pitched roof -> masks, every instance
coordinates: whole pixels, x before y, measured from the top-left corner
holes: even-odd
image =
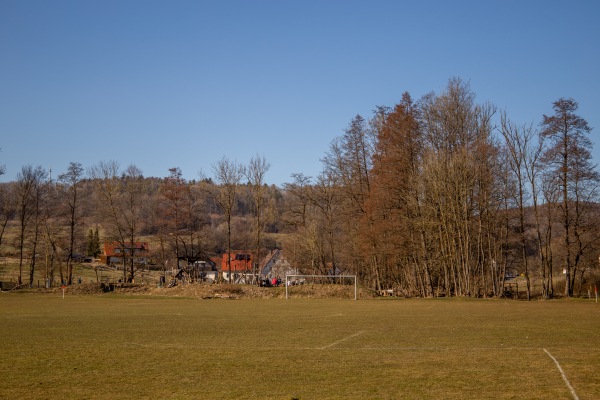
[[[242,251],[231,251],[231,259],[229,267],[227,262],[228,256],[228,252],[222,255],[221,267],[221,271],[225,272],[229,272],[230,269],[232,272],[247,271],[251,271],[252,269],[253,260],[252,255],[246,252]]]

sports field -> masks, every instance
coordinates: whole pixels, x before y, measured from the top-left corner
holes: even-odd
[[[431,300],[325,300],[295,299],[241,300],[170,298],[108,294],[83,296],[48,294],[0,293],[0,399],[543,399],[600,399],[600,305],[591,300],[537,301],[441,299]]]

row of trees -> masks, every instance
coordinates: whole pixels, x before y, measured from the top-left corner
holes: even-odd
[[[284,188],[289,198],[287,212],[288,222],[295,227],[294,254],[298,254],[297,265],[309,265],[322,273],[333,271],[351,271],[357,273],[366,284],[376,289],[394,287],[411,296],[472,296],[503,295],[505,276],[518,273],[525,277],[528,298],[531,294],[531,278],[541,283],[541,295],[546,298],[554,297],[556,282],[564,282],[564,296],[571,296],[582,288],[584,273],[597,268],[600,231],[598,224],[598,173],[591,161],[590,126],[576,113],[578,106],[573,99],[560,99],[553,104],[554,114],[544,117],[538,129],[532,125],[519,126],[490,104],[477,104],[469,85],[459,79],[451,79],[442,95],[428,94],[415,103],[407,92],[395,107],[378,107],[369,121],[356,115],[342,136],[334,140],[324,158],[322,173],[314,180],[299,174]]]
[[[84,253],[95,257],[101,252],[100,241],[117,242],[123,255],[131,250],[131,244],[142,240],[151,242],[152,256],[157,263],[176,267],[178,259],[201,259],[236,248],[255,251],[259,256],[264,253],[265,246],[275,247],[274,242],[264,241],[263,232],[277,230],[273,215],[274,204],[277,188],[267,186],[263,180],[270,164],[262,157],[257,156],[252,158],[247,166],[222,158],[213,168],[214,177],[192,182],[185,181],[179,168],[172,168],[165,179],[143,177],[141,170],[132,164],[122,171],[116,161],[102,161],[86,170],[78,163],[72,162],[65,173],[52,180],[49,173],[40,167],[23,166],[14,182],[0,184],[0,254],[18,257],[19,263],[18,280],[20,285],[28,281],[31,285],[37,267],[42,263],[44,276],[49,279],[59,275],[60,281],[71,285],[73,278],[73,265]],[[123,258],[123,279],[132,279],[140,267],[133,256]]]
[[[549,299],[557,294],[557,284],[567,297],[581,290],[585,279],[597,267],[600,230],[598,223],[598,173],[591,160],[590,126],[577,113],[578,104],[572,99],[560,99],[553,104],[553,114],[544,116],[540,125],[518,125],[490,104],[478,104],[468,84],[452,78],[443,94],[428,94],[415,102],[407,92],[394,107],[377,107],[368,120],[357,114],[342,135],[334,140],[322,160],[322,172],[315,178],[297,172],[282,188],[266,185],[265,176],[270,166],[264,157],[254,156],[246,166],[225,158],[213,165],[213,177],[187,182],[179,168],[171,168],[166,178],[145,178],[135,165],[121,171],[117,162],[101,162],[86,170],[75,162],[54,182],[42,168],[23,167],[15,182],[0,184],[0,253],[12,252],[19,257],[19,279],[29,261],[29,279],[31,283],[38,253],[45,255],[46,276],[53,276],[56,267],[61,279],[71,283],[75,256],[84,247],[86,230],[89,248],[100,240],[120,242],[124,252],[129,243],[150,238],[156,261],[168,264],[176,259],[206,257],[239,249],[254,252],[257,261],[270,248],[280,247],[294,267],[304,273],[356,273],[363,284],[374,289],[394,288],[410,296],[502,296],[506,276],[518,273],[525,277],[528,297],[532,295],[533,282],[540,285],[539,295]],[[123,267],[124,278],[133,277],[137,269],[132,257]],[[10,241],[3,239],[8,226],[13,230]]]

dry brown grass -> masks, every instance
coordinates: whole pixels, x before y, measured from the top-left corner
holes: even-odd
[[[599,306],[590,301],[574,300],[539,302],[452,299],[414,300],[381,299],[362,301],[335,299],[295,299],[200,300],[188,297],[191,287],[168,290],[145,289],[142,296],[133,291],[93,295],[78,295],[68,292],[64,300],[58,293],[0,293],[0,398],[89,399],[241,399],[442,399],[553,399],[570,397],[569,391],[545,348],[556,358],[581,399],[600,398],[600,370],[597,363],[600,319]]]
[[[144,295],[171,297],[179,297],[203,299],[281,299],[285,298],[285,287],[260,287],[249,285],[225,284],[208,284],[204,283],[182,284],[172,287],[160,287],[139,284],[131,285],[118,285],[110,290],[107,285],[96,283],[84,283],[67,286],[65,292],[70,295],[104,294],[112,290],[115,294]],[[354,299],[354,287],[330,284],[298,285],[289,290],[289,298],[334,299]],[[18,290],[24,292],[45,294],[62,294],[62,287],[28,289],[26,286]],[[373,298],[373,292],[359,288],[359,299]]]

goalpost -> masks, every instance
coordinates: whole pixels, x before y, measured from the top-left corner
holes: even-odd
[[[285,275],[285,298],[288,299],[288,291],[289,287],[300,285],[308,284],[317,282],[324,283],[329,283],[337,281],[341,282],[340,284],[344,284],[343,282],[347,280],[353,280],[354,290],[354,300],[357,300],[357,279],[356,275],[311,275],[292,274],[288,275]]]

